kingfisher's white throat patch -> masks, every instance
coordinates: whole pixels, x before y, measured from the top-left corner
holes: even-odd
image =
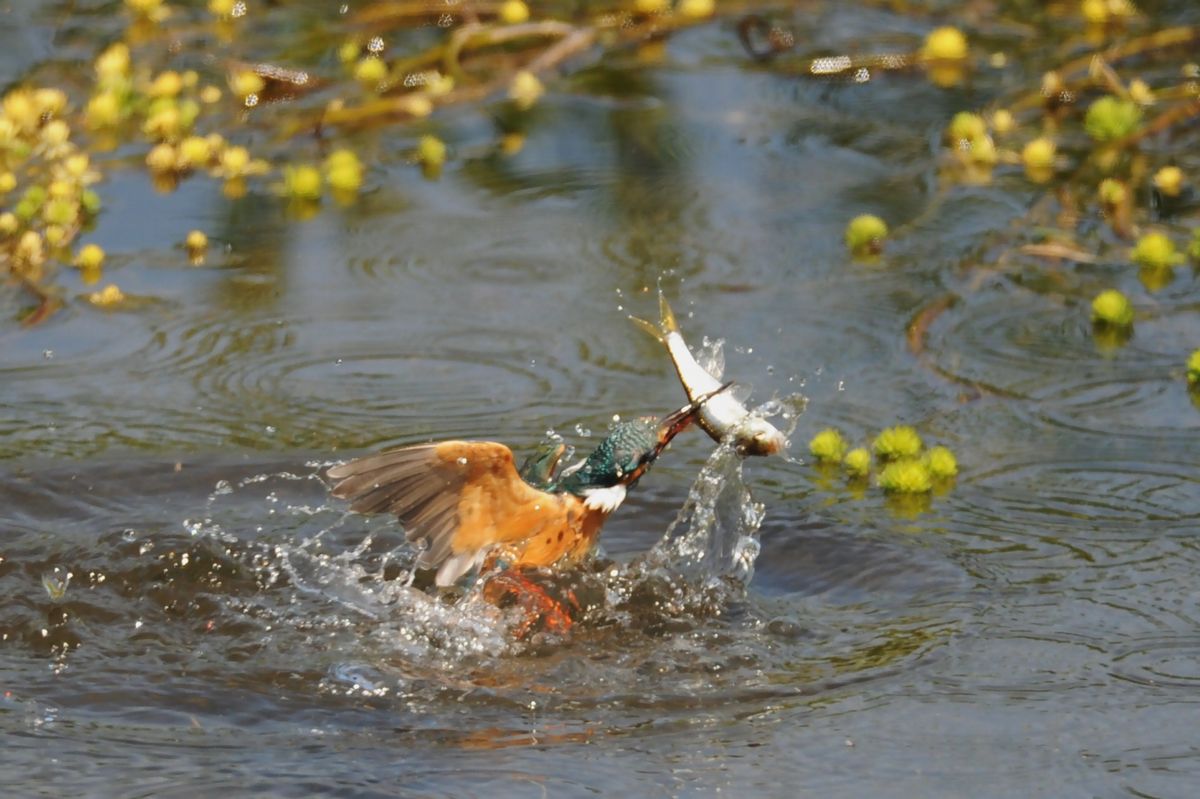
[[[623,501],[626,495],[626,487],[619,484],[610,487],[587,489],[584,494],[585,498],[584,504],[587,508],[610,513],[617,509]]]

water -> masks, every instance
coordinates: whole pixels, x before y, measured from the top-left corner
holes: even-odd
[[[0,719],[6,796],[717,796],[1192,796],[1200,773],[1195,731],[1200,571],[1200,413],[1182,383],[1182,363],[1200,341],[1194,269],[1181,266],[1169,287],[1149,293],[1114,241],[1095,264],[1050,263],[1019,252],[1053,212],[1053,197],[1004,166],[986,187],[941,184],[940,132],[952,113],[1006,97],[1081,49],[1068,19],[1027,20],[1022,7],[1000,4],[996,20],[963,19],[982,53],[1008,52],[1007,67],[980,67],[962,88],[939,90],[917,74],[881,76],[863,85],[796,78],[786,57],[765,66],[744,57],[731,24],[706,25],[670,38],[664,51],[618,51],[574,66],[540,103],[519,153],[499,156],[491,106],[445,108],[423,123],[356,132],[349,138],[371,166],[361,202],[300,221],[264,186],[232,204],[204,177],[159,196],[140,170],[115,171],[94,239],[110,253],[105,276],[146,301],[124,312],[91,308],[75,270],[64,270],[65,309],[35,328],[12,321],[25,299],[0,289]],[[319,477],[324,466],[379,447],[444,437],[496,438],[523,456],[551,429],[586,452],[614,419],[677,409],[684,398],[661,347],[625,319],[653,316],[660,283],[692,344],[723,339],[726,377],[753,388],[752,403],[804,394],[789,459],[737,460],[696,430],[681,434],[604,528],[599,556],[572,577],[588,609],[570,636],[512,640],[513,617],[462,589],[453,602],[430,598],[407,584],[413,555],[390,520],[347,515]],[[858,445],[898,421],[955,450],[963,470],[954,485],[915,506],[804,463],[804,444],[817,429],[836,424]],[[6,75],[72,75],[124,22],[89,5],[26,4],[0,32]],[[915,46],[934,21],[877,7],[837,4],[777,12],[806,55]],[[323,4],[283,4],[249,27],[268,58],[306,59],[341,29]],[[1098,346],[1086,317],[1091,296],[1115,285],[1139,308],[1135,335],[1123,348]],[[845,221],[869,210],[897,231],[879,263],[852,262],[843,251]],[[1200,174],[1193,127],[1143,145],[1153,162],[1172,156],[1189,176]],[[419,135],[431,130],[450,142],[453,156],[435,182],[408,161]],[[199,268],[176,246],[194,226],[221,244]],[[912,320],[950,295],[915,353],[905,334]],[[1198,24],[1192,3],[1147,7],[1152,19]],[[1180,239],[1200,222],[1194,210],[1160,223]],[[1153,82],[1179,65],[1148,59],[1135,68]],[[300,136],[280,145],[312,160],[319,145]]]

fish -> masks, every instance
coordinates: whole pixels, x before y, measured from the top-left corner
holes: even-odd
[[[742,456],[766,456],[782,453],[787,445],[786,437],[781,431],[763,417],[752,413],[732,392],[722,391],[703,403],[696,423],[716,442],[731,441]],[[696,360],[679,330],[676,318],[661,290],[659,296],[660,320],[658,325],[631,315],[630,320],[662,343],[669,353],[679,379],[690,401],[694,402],[722,386],[722,380],[710,373]]]

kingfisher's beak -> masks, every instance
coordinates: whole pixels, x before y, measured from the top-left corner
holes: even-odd
[[[691,403],[668,415],[661,420],[658,431],[659,442],[655,451],[655,455],[662,451],[678,433],[687,428],[697,417],[705,402],[728,389],[734,384],[731,380],[718,388],[699,397]]]

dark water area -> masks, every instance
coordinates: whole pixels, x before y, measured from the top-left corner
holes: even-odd
[[[1191,797],[1200,783],[1200,544],[1200,414],[1181,367],[1200,340],[1196,271],[1189,264],[1161,292],[1147,292],[1129,262],[1047,263],[1012,254],[1035,236],[1023,219],[1046,192],[1003,163],[987,186],[942,183],[942,132],[953,113],[985,106],[1084,50],[1066,20],[1017,23],[1023,4],[1004,4],[1001,18],[961,21],[985,61],[962,86],[943,90],[912,71],[855,81],[814,81],[748,58],[728,20],[683,30],[649,53],[617,49],[549,82],[518,153],[498,155],[489,104],[441,108],[428,120],[355,133],[369,171],[361,199],[300,221],[265,187],[231,202],[215,181],[191,180],[164,196],[139,169],[113,172],[94,239],[110,253],[105,275],[140,302],[111,312],[88,305],[77,271],[63,270],[68,305],[40,326],[19,326],[16,296],[0,291],[0,720],[6,797],[592,796]],[[791,436],[791,459],[752,459],[743,479],[764,513],[750,582],[704,591],[671,565],[643,566],[677,516],[715,445],[698,431],[682,434],[603,529],[600,555],[583,569],[603,609],[563,638],[514,642],[506,614],[466,593],[455,604],[404,585],[413,555],[393,521],[349,515],[319,476],[324,467],[379,447],[442,438],[494,438],[524,454],[552,429],[586,451],[618,416],[667,413],[684,400],[664,350],[625,317],[653,317],[661,284],[691,344],[724,338],[726,371],[761,401],[801,394],[808,400]],[[813,433],[837,425],[858,442],[901,421],[955,450],[962,470],[952,487],[907,504],[803,461]],[[66,70],[122,30],[107,4],[25,4],[0,16],[0,66],[9,79]],[[776,9],[805,53],[913,50],[945,14],[900,15],[883,5],[817,4]],[[1092,296],[1115,284],[1140,310],[1135,336],[1121,348],[1096,342],[1088,316]],[[878,262],[853,261],[842,239],[847,220],[867,211],[887,219],[894,233]],[[286,4],[259,30],[266,58],[277,54],[326,4]],[[453,151],[437,181],[410,163],[416,139],[433,130]],[[953,295],[915,355],[905,332],[923,308]],[[1188,175],[1200,175],[1196,126],[1166,147]],[[1200,24],[1192,4],[1145,4],[1148,22]],[[193,267],[177,244],[195,227],[215,242],[207,264]],[[1196,211],[1168,223],[1182,233],[1198,225]]]

